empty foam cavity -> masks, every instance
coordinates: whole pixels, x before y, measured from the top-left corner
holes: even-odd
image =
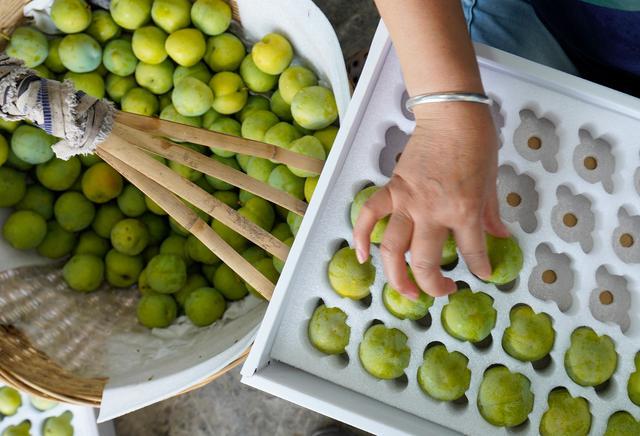
[[[396,125],[393,125],[386,130],[383,147],[380,152],[379,157],[379,170],[384,176],[391,177],[394,169],[407,143],[410,138],[410,134],[408,134],[402,130]]]
[[[624,333],[630,327],[630,317],[629,312],[631,304],[631,295],[628,289],[628,284],[625,277],[614,275],[607,270],[606,266],[602,265],[597,270],[595,275],[597,286],[591,292],[589,300],[589,307],[593,316],[598,320],[607,323],[613,323],[618,324]]]
[[[513,141],[514,146],[521,156],[530,161],[535,162],[539,161],[547,172],[555,173],[558,169],[558,164],[556,156],[559,149],[559,138],[556,132],[556,128],[553,122],[546,118],[538,118],[532,110],[528,109],[524,109],[519,112],[521,123],[514,132]]]
[[[554,301],[562,312],[567,311],[571,306],[573,299],[571,291],[574,285],[574,274],[571,267],[571,258],[567,255],[563,253],[555,253],[545,242],[536,247],[535,253],[536,265],[531,271],[528,282],[528,288],[530,293],[534,296],[542,300],[546,300]]]
[[[615,171],[615,159],[611,149],[611,145],[602,138],[594,138],[588,130],[584,129],[578,131],[580,142],[575,148],[573,155],[573,167],[581,178],[590,183],[601,183],[607,193],[612,193],[614,188],[613,179],[613,175]]]
[[[625,263],[640,263],[640,216],[633,216],[622,206],[618,211],[618,216],[619,224],[614,230],[612,236],[612,246],[617,256]]]
[[[501,165],[498,170],[498,182],[497,186],[501,217],[506,221],[512,223],[517,222],[524,231],[528,233],[534,232],[538,225],[536,214],[539,206],[538,193],[536,189],[534,179],[525,174],[518,174],[511,165]]]
[[[499,148],[502,148],[504,140],[502,133],[502,130],[505,126],[505,115],[501,109],[501,101],[500,97],[492,93],[488,93],[488,95],[492,101],[490,108],[491,113],[493,122],[496,130],[496,134],[498,141]]]
[[[408,120],[414,121],[415,117],[413,113],[406,108],[406,103],[409,98],[408,91],[404,90],[401,97],[400,105],[401,111],[404,117]]]
[[[563,240],[570,243],[578,242],[585,253],[589,253],[592,250],[594,242],[592,234],[595,226],[595,214],[591,209],[592,205],[591,201],[584,195],[580,194],[574,195],[571,189],[565,185],[561,185],[556,189],[557,203],[551,210],[551,225],[556,234]]]

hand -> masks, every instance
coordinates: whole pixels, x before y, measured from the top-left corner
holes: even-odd
[[[440,267],[442,246],[452,230],[460,252],[470,270],[480,278],[486,278],[492,273],[486,250],[484,231],[499,237],[509,237],[509,232],[500,219],[496,188],[498,139],[488,106],[475,103],[453,103],[421,104],[415,108],[416,128],[403,153],[388,184],[371,197],[362,208],[354,228],[355,247],[359,261],[364,262],[369,256],[371,231],[378,220],[390,214],[390,219],[381,244],[381,254],[386,276],[393,287],[409,298],[417,298],[421,289],[433,296],[446,295],[456,291],[454,280],[443,277]],[[404,255],[408,250],[411,254],[411,267],[419,288],[409,278]]]

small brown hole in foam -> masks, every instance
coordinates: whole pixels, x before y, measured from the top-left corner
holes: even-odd
[[[521,197],[518,193],[512,192],[507,195],[506,200],[508,205],[512,207],[516,207],[520,205],[522,201]]]
[[[551,270],[545,270],[542,274],[542,281],[547,284],[552,284],[556,282],[557,278],[555,271]]]
[[[591,156],[586,156],[588,157],[585,157],[583,162],[584,166],[587,170],[594,170],[598,167],[598,162],[595,157]]]
[[[563,222],[565,226],[570,227],[574,227],[576,226],[578,222],[578,218],[572,213],[568,213],[563,216]]]
[[[539,150],[542,146],[542,141],[539,137],[535,136],[533,136],[528,139],[527,144],[528,147],[533,150]]]
[[[609,305],[613,303],[614,298],[613,294],[609,291],[607,290],[603,290],[599,295],[599,299],[601,304],[605,305]]]
[[[634,239],[632,235],[628,233],[625,233],[620,236],[619,241],[620,245],[623,247],[628,248],[634,245]]]

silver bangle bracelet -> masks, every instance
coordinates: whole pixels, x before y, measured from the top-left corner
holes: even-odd
[[[417,105],[429,103],[448,102],[469,102],[490,105],[492,104],[492,100],[487,95],[479,93],[453,92],[446,92],[442,93],[433,93],[416,95],[406,100],[405,106],[408,111],[413,112],[413,108]]]

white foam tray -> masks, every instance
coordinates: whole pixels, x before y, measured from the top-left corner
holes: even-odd
[[[508,227],[520,242],[525,260],[520,278],[511,293],[478,281],[461,262],[448,275],[492,296],[498,316],[491,347],[479,349],[451,337],[441,328],[440,313],[447,298],[437,299],[430,312],[434,323],[426,330],[407,320],[399,320],[388,313],[379,298],[385,281],[377,247],[371,250],[377,273],[370,306],[339,297],[330,287],[326,272],[329,260],[343,241],[352,242],[349,208],[355,194],[369,181],[381,186],[387,179],[379,172],[378,159],[387,131],[393,124],[409,134],[414,124],[401,113],[400,102],[404,88],[400,68],[384,25],[379,26],[366,65],[339,134],[271,302],[250,355],[242,370],[243,382],[376,434],[511,434],[537,434],[540,418],[547,408],[547,396],[552,389],[561,386],[589,401],[592,415],[591,435],[603,434],[608,417],[617,410],[627,410],[640,419],[640,409],[630,402],[626,393],[627,377],[634,371],[633,358],[639,347],[640,326],[639,309],[640,268],[621,262],[612,249],[611,236],[618,223],[618,208],[623,205],[632,216],[640,213],[638,193],[634,189],[633,175],[640,162],[638,155],[640,140],[640,104],[637,99],[485,46],[475,46],[486,90],[500,103],[505,123],[501,130],[500,164],[510,164],[518,174],[525,173],[535,179],[539,200],[536,230],[528,234],[515,222]],[[514,430],[496,428],[479,415],[475,401],[484,370],[492,364],[501,364],[530,378],[536,401],[528,423]],[[587,324],[600,334],[607,334],[614,340],[619,357],[618,368],[608,388],[600,392],[573,383],[564,370],[563,359],[573,329]],[[437,340],[467,356],[472,374],[467,406],[434,401],[420,390],[415,377],[426,345]],[[509,311],[516,303],[526,303],[536,311],[551,314],[557,335],[549,366],[540,371],[507,355],[500,346],[504,329],[509,325]],[[406,373],[408,384],[376,380],[364,371],[356,355],[363,333],[375,318],[406,333],[412,353]],[[528,292],[527,281],[536,264],[535,249],[542,243],[571,257],[574,282],[571,307],[563,313],[553,301],[541,301]],[[565,242],[551,228],[551,210],[557,203],[556,188],[563,184],[590,199],[595,216],[594,247],[587,255],[578,244]],[[548,173],[540,163],[525,160],[513,146],[513,133],[520,124],[519,111],[530,108],[539,117],[548,117],[555,125],[560,144],[557,173]],[[320,297],[329,306],[339,307],[347,313],[352,336],[346,351],[350,359],[347,364],[334,356],[326,356],[311,347],[306,335],[308,321]],[[631,294],[630,327],[624,334],[617,324],[599,322],[591,315],[589,304],[590,293],[598,287],[594,273],[603,264],[611,274],[625,276]],[[586,129],[595,137],[603,136],[612,146],[616,166],[613,194],[607,194],[601,184],[590,184],[578,176],[571,161],[580,129]]]

